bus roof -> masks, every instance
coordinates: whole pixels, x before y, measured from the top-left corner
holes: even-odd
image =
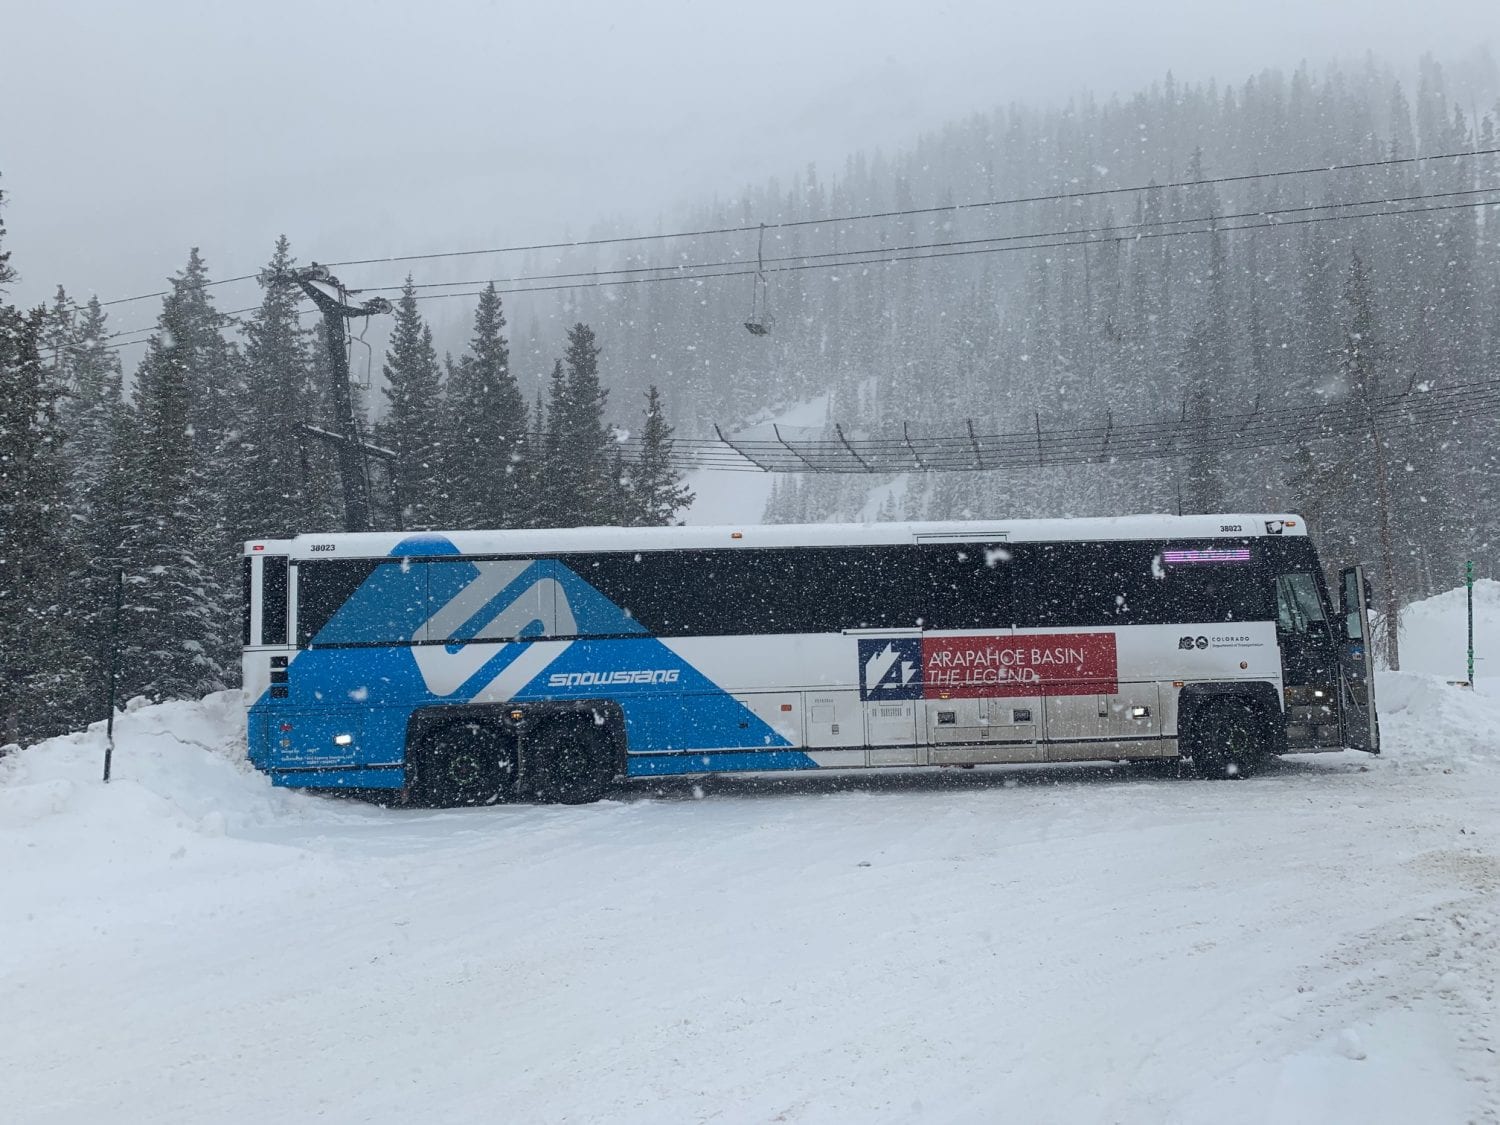
[[[920,542],[1012,542],[1240,538],[1273,535],[1301,536],[1308,532],[1301,516],[1287,513],[1162,515],[1027,520],[794,524],[664,527],[604,527],[545,529],[302,534],[288,540],[253,540],[245,543],[244,552],[312,558],[468,555],[515,555],[723,548],[890,545]]]

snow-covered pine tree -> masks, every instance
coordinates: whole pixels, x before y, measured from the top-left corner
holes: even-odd
[[[641,457],[627,470],[627,490],[630,507],[629,522],[644,526],[667,526],[676,522],[678,513],[693,503],[695,495],[685,484],[674,463],[674,429],[667,419],[659,389],[653,384],[647,389]]]
[[[1182,513],[1208,513],[1224,510],[1222,473],[1217,450],[1205,428],[1213,420],[1215,396],[1211,385],[1213,362],[1209,323],[1205,319],[1196,325],[1184,341],[1180,352],[1183,404],[1181,416],[1184,454],[1182,470]]]
[[[41,354],[40,343],[46,322],[45,309],[23,312],[10,304],[0,305],[0,744],[36,738],[66,729],[74,690],[66,661],[58,661],[55,650],[61,637],[67,573],[64,516],[66,505],[66,472],[57,403],[63,391]],[[0,279],[12,278],[4,254],[0,254]]]
[[[4,191],[0,189],[0,295],[4,294],[6,287],[15,279],[15,273],[10,264],[10,251],[4,248],[5,232],[5,226],[3,214],[5,195]]]
[[[56,290],[52,302],[47,308],[39,344],[43,359],[53,373],[55,381],[68,386],[67,366],[69,354],[76,330],[76,310],[74,304],[63,286],[59,285]]]
[[[237,645],[238,588],[234,578],[239,563],[226,535],[224,481],[232,463],[226,456],[237,359],[221,335],[225,317],[216,311],[206,290],[207,268],[195,247],[183,272],[174,278],[136,376],[128,457],[129,490],[127,521],[130,540],[122,669],[125,692],[161,698],[191,698],[222,687],[232,678],[228,664]]]
[[[254,538],[288,537],[320,526],[309,522],[317,489],[301,453],[308,439],[299,427],[314,421],[315,396],[309,338],[299,319],[300,290],[288,285],[269,285],[264,292],[260,306],[245,325],[244,379],[235,412],[240,436],[237,448],[240,460],[230,475],[230,542]],[[295,263],[286,236],[279,237],[266,269],[274,273],[291,269]]]
[[[611,455],[608,484],[609,492],[608,517],[600,521],[610,525],[629,526],[637,525],[637,514],[631,489],[630,472],[624,458],[623,450],[617,445]]]
[[[127,417],[118,352],[111,348],[107,316],[94,296],[75,319],[64,368],[69,397],[65,400],[66,458],[69,470],[69,595],[68,604],[69,659],[74,665],[77,694],[73,709],[73,726],[100,718],[107,708],[107,678],[116,570],[126,563],[128,480],[125,462]]]
[[[501,300],[492,282],[481,292],[475,315],[469,353],[461,357],[450,373],[446,401],[445,474],[452,492],[452,526],[467,528],[501,528],[526,526],[528,519],[529,483],[526,404],[511,368]]]
[[[417,305],[413,280],[409,275],[397,305],[393,331],[383,370],[388,411],[376,431],[382,444],[397,453],[391,474],[404,528],[411,530],[430,530],[446,526],[450,512],[448,482],[443,479],[441,442],[443,405],[440,373],[430,327],[424,322]]]
[[[532,527],[563,527],[561,512],[564,506],[562,491],[563,480],[552,471],[562,456],[563,440],[561,424],[566,412],[565,400],[567,392],[566,373],[561,359],[555,359],[547,381],[545,410],[543,404],[542,393],[539,389],[533,416],[537,423],[536,454],[532,461],[535,471],[533,486]]]
[[[543,467],[545,523],[550,526],[582,526],[610,521],[611,491],[609,480],[612,444],[602,416],[607,395],[599,381],[598,358],[601,351],[589,326],[579,321],[568,332],[568,346],[563,360],[554,370],[549,390],[546,459]]]

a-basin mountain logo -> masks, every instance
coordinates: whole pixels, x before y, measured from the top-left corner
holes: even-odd
[[[922,697],[922,643],[919,637],[889,639],[859,639],[858,656],[860,667],[861,698],[867,700],[918,699]]]

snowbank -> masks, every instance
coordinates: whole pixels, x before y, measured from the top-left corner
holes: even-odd
[[[1402,765],[1441,770],[1500,765],[1500,666],[1485,659],[1500,648],[1500,582],[1480,579],[1474,587],[1476,680],[1472,691],[1452,684],[1466,676],[1467,625],[1466,592],[1461,586],[1407,606],[1402,613],[1400,672],[1377,672],[1377,699],[1386,754]]]
[[[1467,633],[1466,590],[1461,586],[1408,606],[1401,613],[1401,662],[1403,671],[1422,673],[1448,680],[1466,679]],[[1482,579],[1474,583],[1476,679],[1495,681],[1500,672],[1500,584],[1496,580]]]
[[[123,848],[184,833],[209,837],[285,819],[307,803],[300,795],[272,789],[265,776],[252,768],[245,757],[244,712],[239,692],[218,692],[199,701],[147,705],[138,700],[116,718],[112,781],[107,785],[101,780],[105,748],[105,723],[94,723],[88,730],[43,741],[0,759],[0,850],[17,834],[37,831],[48,819],[61,818],[117,841]]]

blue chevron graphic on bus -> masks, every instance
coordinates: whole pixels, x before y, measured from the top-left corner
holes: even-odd
[[[433,705],[599,697],[602,690],[622,708],[631,752],[667,752],[706,747],[726,751],[786,750],[789,741],[667,646],[577,574],[555,560],[457,561],[455,546],[440,536],[422,536],[401,541],[387,561],[372,560],[373,573],[350,595],[287,666],[285,697],[273,700],[268,689],[251,708],[251,731],[269,745],[273,724],[302,707],[326,717],[313,724],[299,714],[277,756],[283,766],[326,763],[338,757],[328,740],[303,736],[310,728],[360,729],[345,753],[351,768],[403,762],[406,727],[413,711]],[[678,772],[657,763],[650,772]],[[574,638],[581,634],[603,634],[607,639]]]
[[[889,639],[860,639],[858,643],[858,657],[860,668],[860,694],[862,700],[893,700],[920,699],[922,695],[922,640],[918,637]]]

